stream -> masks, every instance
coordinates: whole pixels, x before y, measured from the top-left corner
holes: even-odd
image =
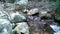
[[[56,24],[52,25],[49,26],[55,31],[54,34],[60,34],[60,26]]]

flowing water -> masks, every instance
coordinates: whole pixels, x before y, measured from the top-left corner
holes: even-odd
[[[51,28],[55,31],[54,34],[60,34],[60,26],[56,24],[54,25],[50,25]]]

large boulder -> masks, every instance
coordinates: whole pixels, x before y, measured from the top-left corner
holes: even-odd
[[[12,34],[12,25],[8,20],[4,19],[0,19],[0,34]]]
[[[12,20],[10,21],[14,22],[18,22],[26,20],[25,16],[22,15],[18,13],[13,13],[11,16]]]
[[[11,22],[15,22],[16,24],[16,22],[25,21],[26,19],[24,15],[20,14],[18,13],[20,12],[14,12],[16,13],[11,13],[9,14],[8,12],[8,17]]]
[[[20,22],[22,23],[17,23],[17,25],[13,31],[13,33],[17,33],[20,34],[24,33],[25,34],[29,34],[29,28],[26,22]]]
[[[24,21],[26,19],[24,15],[23,15],[18,12],[20,9],[20,5],[13,4],[9,3],[8,3],[4,6],[6,6],[6,9],[5,10],[7,14],[9,21],[13,22],[17,22]]]

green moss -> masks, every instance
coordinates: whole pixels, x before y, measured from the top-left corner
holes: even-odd
[[[9,3],[14,3],[15,0],[5,0]]]

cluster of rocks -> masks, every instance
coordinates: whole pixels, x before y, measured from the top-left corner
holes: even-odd
[[[28,0],[20,0],[20,1],[19,0],[16,0],[16,2],[15,3],[5,3],[5,4],[0,4],[1,6],[0,7],[1,9],[0,9],[0,34],[44,34],[44,31],[43,30],[44,30],[44,27],[45,29],[49,29],[50,34],[52,34],[53,33],[51,27],[49,25],[46,25],[47,21],[51,21],[53,19],[51,18],[53,16],[50,14],[50,9],[49,9],[48,4],[49,4],[48,1],[46,1],[43,3],[43,1],[42,2],[34,2],[32,1],[33,2],[29,1],[29,3],[28,3]],[[27,9],[26,6],[29,8]],[[28,3],[28,6],[27,6],[27,3]],[[51,32],[50,32],[51,29]],[[24,1],[22,2],[22,1]],[[29,4],[29,3],[31,3]],[[47,27],[47,28],[46,28]],[[48,31],[48,30],[47,31]]]
[[[7,3],[3,4],[0,3],[0,34],[17,34],[15,33],[20,34],[22,33],[25,34],[29,34],[29,28],[27,22],[25,22],[26,20],[26,18],[19,9],[20,7],[20,3],[18,6],[18,2],[16,6],[16,4]],[[22,0],[22,1],[23,1],[24,0]],[[23,4],[23,3],[22,2],[22,4]],[[25,4],[26,4],[26,3],[25,2]],[[19,11],[18,12],[18,10],[19,10]],[[16,31],[17,32],[15,32],[15,31]]]

